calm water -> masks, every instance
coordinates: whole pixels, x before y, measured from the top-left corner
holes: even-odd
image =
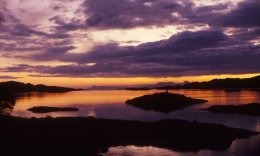
[[[111,91],[85,91],[64,93],[60,94],[46,93],[36,93],[24,94],[19,98],[17,99],[15,107],[12,113],[13,116],[26,117],[41,117],[50,116],[54,117],[67,116],[77,116],[82,117],[93,116],[97,118],[122,119],[126,120],[155,121],[162,119],[171,118],[188,120],[190,121],[197,120],[201,122],[214,123],[219,123],[231,127],[247,129],[256,131],[260,131],[260,117],[253,117],[231,114],[215,114],[200,110],[206,108],[212,105],[243,104],[254,102],[260,103],[260,92],[249,91],[233,92],[228,92],[216,90],[175,90],[170,92],[182,94],[195,98],[201,98],[209,101],[209,102],[201,105],[197,105],[178,111],[167,114],[151,111],[147,111],[137,108],[131,106],[127,106],[124,102],[129,99],[147,94],[151,94],[159,91],[154,90],[146,91],[135,91],[113,90]],[[194,153],[193,152],[189,153],[175,152],[170,150],[153,147],[139,147],[130,145],[125,147],[111,147],[108,153],[103,154],[107,156],[116,155],[139,156],[147,155],[152,156],[152,155],[191,156],[215,156],[219,155],[232,156],[260,156],[260,137],[258,136],[247,139],[234,141],[231,147],[226,151],[212,151],[204,150]],[[81,110],[77,112],[65,112],[41,114],[35,114],[26,110],[34,106],[47,106],[70,107],[76,107]]]

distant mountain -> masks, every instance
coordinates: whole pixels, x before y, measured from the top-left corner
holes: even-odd
[[[183,83],[179,83],[169,82],[160,82],[153,86],[152,89],[167,89],[170,88],[168,89],[175,88],[177,86],[181,86],[185,85],[189,83],[188,81],[184,81]]]
[[[143,87],[146,88],[156,88],[160,87],[171,86],[173,87],[179,84],[172,82],[158,82],[158,83],[150,85],[147,85]]]
[[[24,83],[12,81],[7,81],[9,82],[0,82],[0,93],[3,92],[14,93],[31,92],[54,92],[52,93],[66,92],[80,90],[78,89],[68,88],[64,87],[50,86],[46,86],[41,84],[39,85],[33,85],[29,83]]]
[[[174,87],[171,89],[260,89],[260,76],[256,76],[256,77],[240,79],[238,78],[234,78],[218,79],[214,79],[210,81],[206,82],[194,82],[183,85],[182,86],[180,85]]]
[[[116,90],[122,87],[116,86],[98,86],[94,85],[91,87],[86,89],[89,90]]]
[[[122,89],[129,90],[145,90],[156,89],[160,89],[175,88],[177,86],[182,86],[190,82],[186,81],[182,82],[184,83],[167,82],[159,82],[155,84],[145,85],[133,86],[135,87],[131,86],[130,86],[126,88],[122,88]]]

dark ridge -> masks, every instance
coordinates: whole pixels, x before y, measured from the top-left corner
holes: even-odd
[[[33,85],[29,83],[26,83],[28,84],[13,81],[10,81],[6,82],[0,82],[0,88],[1,92],[17,93],[28,92],[48,92],[59,93],[73,91],[79,90],[81,89],[77,89],[62,87],[52,86],[38,85]]]
[[[241,129],[237,129],[215,124],[208,124],[196,122],[191,122],[180,120],[164,120],[151,123],[147,122],[127,121],[102,119],[88,118],[62,118],[26,119],[10,117],[0,117],[1,132],[0,153],[4,156],[31,155],[43,156],[50,155],[97,155],[101,152],[103,153],[108,151],[108,147],[133,145],[140,146],[153,146],[172,150],[183,151],[198,151],[203,149],[218,150],[224,150],[230,147],[230,146],[235,139],[246,138],[259,133]]]
[[[146,95],[129,100],[126,101],[126,104],[130,105],[147,110],[152,110],[160,112],[168,113],[172,111],[181,109],[194,104],[199,104],[207,102],[206,100],[200,99],[194,99],[190,97],[187,97],[183,95],[178,94],[174,94],[166,92],[161,92],[163,93],[157,93],[150,95]]]
[[[251,116],[260,116],[260,103],[249,103],[251,104],[241,105],[236,105],[238,106],[232,105],[225,105],[221,106],[219,105],[213,106],[208,108],[207,110],[214,113],[230,113],[246,115]]]
[[[240,79],[238,78],[232,78],[220,79],[216,79],[206,82],[194,82],[188,83],[184,85],[180,85],[173,87],[167,87],[155,88],[158,89],[228,89],[226,90],[234,89],[238,90],[247,89],[251,90],[260,91],[260,76],[256,76],[256,77]]]
[[[65,112],[72,111],[76,111],[80,110],[78,108],[66,107],[50,107],[44,106],[41,106],[37,107],[33,107],[27,110],[32,112],[35,113],[43,113],[58,112]]]

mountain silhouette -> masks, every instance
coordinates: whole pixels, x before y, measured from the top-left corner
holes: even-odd
[[[241,78],[234,78],[218,79],[214,79],[210,81],[206,82],[194,82],[188,83],[184,85],[179,85],[175,87],[169,88],[166,89],[238,89],[236,90],[243,89],[260,89],[260,76],[254,76],[256,77],[240,79]],[[161,89],[163,89],[162,87]]]

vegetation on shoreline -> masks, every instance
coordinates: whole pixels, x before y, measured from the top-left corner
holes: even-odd
[[[16,99],[15,95],[7,92],[1,92],[0,90],[0,114],[8,115],[13,109],[14,105],[15,105]]]

